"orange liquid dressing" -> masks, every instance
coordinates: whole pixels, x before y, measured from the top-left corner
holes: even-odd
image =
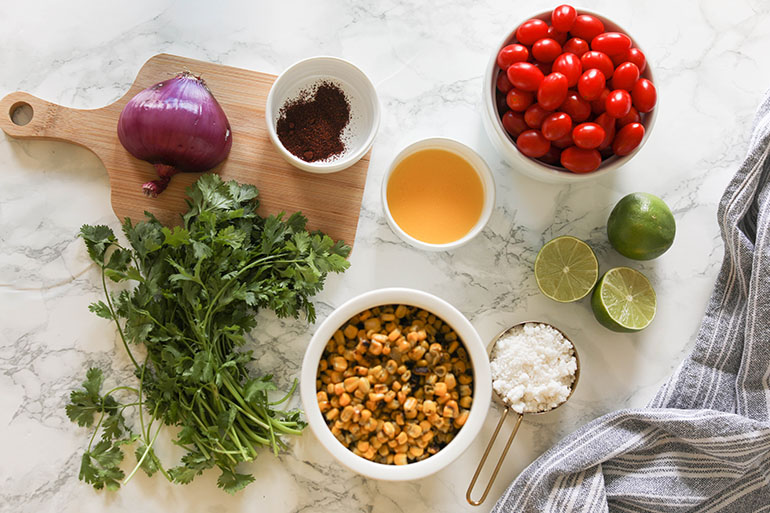
[[[434,244],[450,243],[462,238],[474,227],[480,218],[484,202],[484,194],[482,182],[478,174],[468,161],[453,152],[441,149],[424,149],[407,156],[393,170],[387,185],[387,201],[390,212],[397,225],[410,236],[423,242]]]

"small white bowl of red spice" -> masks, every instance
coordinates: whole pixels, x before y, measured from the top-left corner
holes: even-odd
[[[379,126],[380,118],[380,107],[374,86],[363,71],[348,61],[335,57],[321,56],[307,59],[295,63],[278,76],[268,95],[265,108],[265,118],[269,136],[279,153],[293,166],[312,173],[333,173],[350,167],[362,158],[370,149]]]
[[[561,4],[553,10],[537,14],[519,24],[499,45],[490,59],[484,82],[484,126],[494,145],[515,169],[534,179],[551,183],[570,183],[598,178],[614,171],[630,160],[646,142],[655,120],[657,95],[651,67],[636,41],[614,22],[600,15]]]

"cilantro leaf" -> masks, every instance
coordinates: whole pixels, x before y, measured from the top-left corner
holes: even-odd
[[[256,479],[252,476],[254,475],[236,473],[227,468],[223,468],[222,472],[217,481],[217,485],[229,494],[233,494],[242,489]]]
[[[161,230],[165,238],[163,243],[176,248],[190,243],[190,239],[189,232],[183,228],[176,226],[172,230],[166,227]]]
[[[107,305],[103,301],[99,300],[99,301],[92,303],[88,307],[90,311],[94,313],[98,316],[112,321],[113,317]]]
[[[112,410],[109,415],[104,418],[102,424],[102,439],[109,439],[113,438],[116,439],[123,435],[123,433],[128,431],[123,415]]]
[[[104,265],[105,253],[109,247],[117,241],[113,231],[108,227],[104,225],[91,226],[89,225],[83,225],[80,230],[79,236],[84,239],[90,258],[102,268]]]
[[[95,414],[105,411],[110,412],[115,412],[116,401],[107,395],[104,399],[100,394],[100,389],[104,378],[101,370],[97,368],[89,368],[86,375],[86,379],[81,386],[84,388],[73,390],[70,394],[70,401],[65,408],[67,416],[74,422],[81,426],[89,426],[93,425]]]
[[[189,452],[182,457],[182,465],[169,469],[169,473],[175,483],[187,484],[193,480],[196,476],[201,474],[204,470],[214,467],[215,463],[211,458],[207,458],[198,452]]]
[[[94,446],[92,450],[83,454],[81,461],[81,466],[79,474],[79,479],[93,485],[95,489],[100,489],[105,488],[112,491],[117,490],[120,486],[120,482],[125,476],[124,472],[118,467],[123,459],[123,453],[118,445],[106,440],[102,440]]]
[[[260,378],[252,379],[247,382],[244,386],[244,392],[243,397],[247,402],[251,402],[263,397],[266,398],[267,392],[277,390],[277,388],[272,381],[272,375],[267,375]]]

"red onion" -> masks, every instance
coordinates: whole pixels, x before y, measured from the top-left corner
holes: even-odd
[[[179,172],[203,172],[212,169],[226,158],[232,146],[231,130],[226,115],[201,78],[186,71],[175,77],[152,86],[140,92],[128,102],[121,113],[118,123],[118,136],[125,149],[135,157],[153,164],[160,179],[142,184],[145,194],[155,197],[166,188],[172,176]]]

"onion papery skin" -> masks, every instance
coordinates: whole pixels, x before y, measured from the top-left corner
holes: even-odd
[[[118,123],[118,136],[121,143],[131,155],[154,165],[159,178],[144,184],[143,189],[146,194],[155,197],[165,189],[173,175],[179,172],[205,172],[215,167],[227,157],[232,145],[232,135],[229,122],[223,110],[202,79],[188,72],[184,72],[171,79],[156,84],[140,92],[129,101],[122,111]]]

